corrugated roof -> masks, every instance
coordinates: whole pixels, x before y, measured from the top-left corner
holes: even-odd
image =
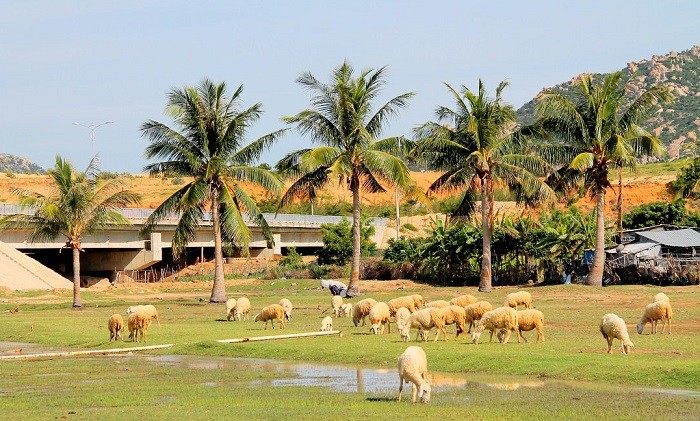
[[[656,231],[638,232],[637,234],[641,237],[645,238],[663,245],[673,247],[700,247],[700,233],[692,229],[679,229],[681,230],[663,231]]]

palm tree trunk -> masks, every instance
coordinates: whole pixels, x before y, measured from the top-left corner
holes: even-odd
[[[351,187],[353,198],[353,214],[352,231],[353,251],[351,265],[351,271],[347,294],[351,296],[356,296],[360,294],[359,284],[360,272],[361,244],[361,213],[360,190],[359,182],[351,182]]]
[[[618,170],[618,191],[617,214],[617,223],[619,235],[618,244],[622,244],[622,240],[623,228],[622,224],[623,202],[623,194],[622,171],[621,166]]]
[[[73,268],[73,308],[81,308],[82,304],[80,296],[80,283],[81,285],[80,276],[80,250],[76,247],[72,248]]]
[[[215,253],[214,257],[215,263],[214,281],[210,299],[210,303],[224,303],[226,299],[225,283],[223,267],[223,261],[222,240],[218,202],[219,193],[217,189],[213,189],[212,194],[212,221],[214,233]]]
[[[490,195],[488,189],[489,184],[487,180],[482,180],[481,198],[482,228],[482,247],[483,251],[479,286],[478,290],[482,292],[491,292],[492,288],[491,246],[490,209]]]
[[[596,210],[596,223],[595,248],[592,266],[587,279],[587,285],[596,286],[602,286],[602,281],[604,269],[605,257],[605,217],[604,213],[605,209],[605,188],[599,188],[596,197],[597,201]]]

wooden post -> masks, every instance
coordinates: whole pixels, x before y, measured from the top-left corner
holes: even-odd
[[[58,352],[34,354],[14,355],[10,355],[0,356],[0,361],[13,360],[21,360],[39,358],[49,358],[73,356],[77,356],[99,354],[103,354],[126,353],[134,351],[150,350],[168,348],[173,346],[173,344],[165,344],[163,345],[158,345],[123,348],[118,348],[99,350],[88,350],[76,351]]]

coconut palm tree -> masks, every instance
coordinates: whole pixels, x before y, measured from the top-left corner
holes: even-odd
[[[261,115],[261,103],[241,110],[239,104],[243,86],[238,87],[231,97],[226,97],[226,84],[204,79],[199,86],[172,90],[168,96],[167,109],[178,129],[172,128],[160,122],[149,120],[141,124],[142,135],[150,140],[145,153],[147,158],[158,158],[164,160],[145,167],[152,174],[191,177],[191,181],[167,198],[149,217],[144,226],[144,231],[152,230],[162,219],[175,212],[181,215],[171,243],[175,256],[183,253],[188,242],[193,239],[196,229],[208,216],[207,209],[211,212],[215,249],[215,271],[210,303],[226,302],[223,266],[223,249],[239,248],[244,255],[248,255],[251,233],[247,223],[251,221],[261,227],[268,242],[272,242],[271,231],[255,203],[243,188],[243,183],[252,183],[274,193],[281,192],[282,183],[278,176],[269,170],[254,165],[264,151],[270,147],[285,131],[281,130],[266,135],[246,145],[245,136],[248,129]]]
[[[353,77],[353,69],[349,63],[345,62],[332,73],[331,83],[327,85],[319,81],[309,72],[303,74],[297,79],[298,83],[312,92],[311,108],[284,119],[287,123],[295,124],[302,134],[309,134],[312,140],[322,146],[295,151],[284,157],[277,165],[282,172],[295,180],[282,197],[281,206],[289,203],[296,197],[303,197],[334,180],[345,182],[353,197],[353,218],[352,227],[353,249],[350,280],[347,293],[352,296],[359,294],[361,219],[361,192],[385,192],[383,184],[409,190],[410,174],[404,162],[390,152],[398,148],[399,138],[378,140],[390,117],[395,116],[414,94],[410,92],[396,96],[374,111],[374,104],[384,84],[385,67],[375,70],[364,70],[357,77]]]
[[[568,98],[562,94],[551,92],[542,95],[536,110],[538,124],[562,143],[542,146],[546,157],[563,166],[559,174],[559,186],[566,189],[583,180],[589,194],[596,200],[596,237],[594,257],[587,283],[591,285],[602,285],[605,256],[605,191],[612,187],[608,176],[609,166],[629,165],[636,150],[647,154],[654,153],[659,147],[653,136],[646,136],[639,126],[660,101],[669,101],[673,98],[665,87],[655,86],[644,92],[631,102],[625,97],[626,86],[622,81],[622,72],[617,72],[606,76],[601,82],[595,84],[591,75],[584,75],[575,82],[573,98]]]
[[[46,171],[51,181],[51,191],[48,195],[23,189],[15,189],[14,193],[20,197],[20,205],[27,213],[8,215],[0,221],[4,225],[31,229],[30,241],[54,239],[62,235],[67,239],[65,247],[72,249],[73,283],[73,308],[83,307],[80,295],[80,265],[81,237],[108,226],[130,224],[129,220],[118,212],[119,208],[140,202],[140,195],[128,190],[123,190],[124,181],[120,179],[114,179],[98,182],[99,171],[96,156],[90,163],[85,172],[77,172],[68,161],[57,155],[54,167]]]
[[[540,201],[552,201],[555,197],[554,192],[537,177],[546,174],[551,167],[542,159],[521,149],[525,136],[530,134],[529,129],[515,129],[515,112],[512,106],[503,102],[502,91],[509,84],[502,82],[497,86],[495,99],[488,97],[484,84],[480,79],[477,93],[463,86],[460,92],[446,84],[456,103],[456,110],[441,106],[435,111],[438,121],[425,123],[416,130],[417,143],[412,153],[415,158],[429,162],[436,167],[445,171],[428,189],[428,194],[464,191],[464,195],[452,218],[470,217],[475,211],[476,198],[481,197],[482,243],[483,249],[479,291],[491,292],[492,282],[491,244],[493,229],[493,217],[494,189],[496,185],[502,185],[512,190],[518,200],[533,203]]]

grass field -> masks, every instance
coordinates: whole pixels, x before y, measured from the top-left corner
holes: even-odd
[[[637,334],[635,325],[644,307],[661,288],[646,286],[619,286],[603,288],[565,285],[529,288],[536,307],[546,314],[545,343],[535,344],[536,332],[526,332],[529,343],[490,344],[486,333],[477,346],[466,340],[417,343],[427,352],[434,387],[431,406],[410,405],[410,387],[404,389],[405,402],[397,403],[398,377],[395,372],[396,360],[408,344],[402,342],[395,330],[383,336],[370,335],[367,327],[354,327],[348,318],[334,320],[334,327],[344,335],[223,345],[215,340],[282,333],[277,329],[264,331],[262,323],[225,321],[224,306],[206,304],[210,290],[179,288],[155,290],[113,290],[83,294],[84,311],[71,311],[69,294],[40,295],[33,293],[0,296],[0,311],[19,308],[17,313],[0,312],[0,340],[6,352],[30,353],[30,343],[42,350],[103,349],[143,345],[129,342],[108,343],[107,317],[135,303],[154,303],[159,309],[162,325],[150,325],[147,345],[174,343],[170,349],[124,356],[106,356],[30,361],[0,361],[0,413],[27,419],[73,418],[78,419],[120,419],[143,416],[149,419],[198,419],[213,417],[257,419],[346,419],[352,417],[387,419],[414,417],[436,419],[464,414],[476,419],[604,419],[672,419],[697,418],[700,413],[700,291],[699,287],[664,287],[674,307],[673,334],[663,335]],[[283,333],[317,331],[331,298],[327,291],[316,290],[319,281],[280,280],[274,281],[229,281],[229,296],[248,295],[255,311],[286,296],[295,304],[294,316]],[[382,301],[410,293],[421,293],[427,300],[446,299],[467,292],[498,305],[512,288],[496,289],[492,294],[480,294],[472,288],[438,288],[418,285],[397,291],[395,282],[387,282],[384,288],[363,294]],[[597,326],[605,312],[614,312],[626,320],[635,348],[630,355],[621,355],[618,341],[611,356]],[[352,392],[334,388],[335,372],[349,373]],[[305,362],[303,371],[288,365]],[[356,391],[358,377],[362,387]]]

